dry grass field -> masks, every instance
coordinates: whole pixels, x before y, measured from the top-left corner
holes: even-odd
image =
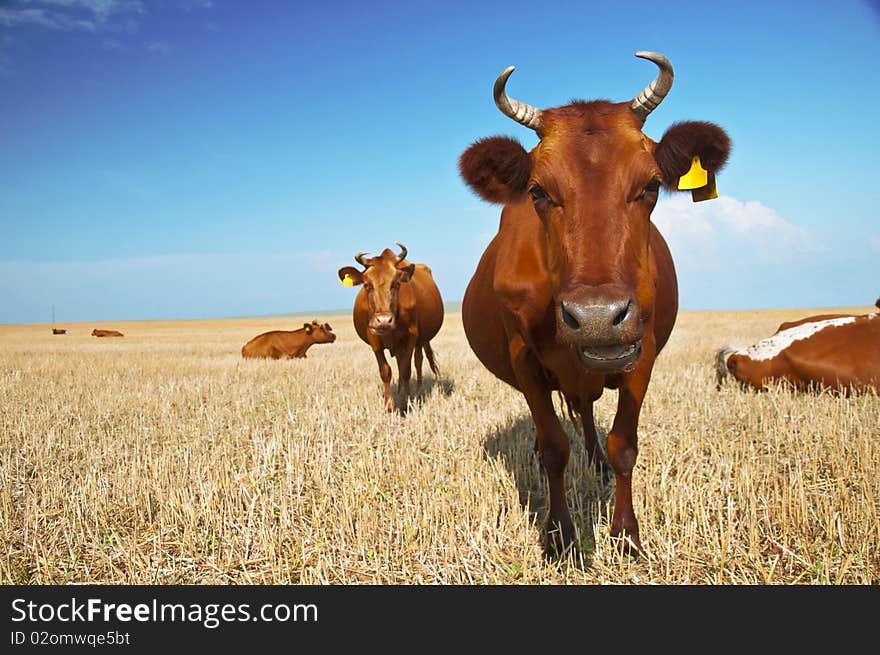
[[[339,336],[335,344],[313,346],[305,361],[243,361],[239,347],[260,331],[301,327],[304,317],[227,320],[66,324],[67,336],[52,336],[50,325],[0,326],[0,583],[79,583],[542,584],[877,584],[880,580],[880,397],[791,394],[782,388],[758,395],[729,385],[716,392],[712,354],[725,344],[743,345],[771,334],[779,323],[825,309],[748,312],[681,312],[669,345],[660,356],[642,414],[639,456],[633,487],[645,556],[637,560],[622,556],[607,531],[614,486],[602,486],[585,466],[582,438],[566,420],[573,444],[568,480],[570,506],[580,533],[579,558],[546,560],[538,543],[545,510],[545,483],[532,451],[534,431],[523,397],[491,376],[468,349],[459,314],[449,314],[434,344],[443,374],[436,382],[428,371],[425,393],[405,415],[384,413],[374,357],[354,333],[349,316],[307,316],[330,321]],[[608,391],[597,405],[597,425],[603,438],[613,417],[617,392]],[[120,328],[122,340],[89,337],[92,327]],[[844,308],[862,314],[870,307]]]

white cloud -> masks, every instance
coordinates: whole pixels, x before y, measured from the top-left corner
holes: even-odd
[[[134,33],[138,31],[140,18],[147,13],[147,7],[142,0],[12,0],[0,7],[0,27],[28,27],[71,32],[89,32],[97,35]],[[0,44],[0,74],[7,75],[12,73],[11,59],[8,53],[11,39],[5,34]],[[188,11],[209,9],[213,7],[211,0],[181,0],[171,5],[174,9]],[[169,54],[173,49],[171,45],[159,41],[148,45],[148,51],[163,55]],[[125,44],[119,41],[104,39],[100,45],[107,50],[125,50]]]
[[[27,25],[55,30],[70,31],[85,31],[94,32],[110,23],[115,17],[130,16],[144,13],[144,7],[140,0],[19,0],[10,4],[6,8],[0,9],[0,25],[11,27],[18,25]]]
[[[30,9],[13,9],[5,8],[0,10],[0,24],[9,27],[20,25],[28,25],[59,30],[78,30],[94,32],[96,28],[93,21],[75,17],[67,14],[48,11],[40,8]]]
[[[129,13],[144,13],[144,6],[140,0],[24,0],[28,4],[38,4],[55,6],[75,10],[81,10],[92,14],[98,21],[103,22],[114,14]]]
[[[756,201],[742,201],[729,196],[721,196],[714,200],[694,203],[687,193],[661,199],[653,213],[652,219],[667,240],[677,265],[698,269],[717,268],[727,261],[763,261],[770,259],[795,257],[800,253],[822,251],[811,232],[784,219],[774,210]]]

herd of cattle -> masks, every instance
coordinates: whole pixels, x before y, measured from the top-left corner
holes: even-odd
[[[673,82],[673,67],[665,55],[639,51],[636,56],[652,62],[660,69],[655,79],[632,99],[617,103],[606,100],[573,101],[565,106],[541,109],[511,98],[505,89],[514,67],[507,68],[494,83],[494,101],[502,113],[535,132],[540,141],[528,152],[514,138],[495,136],[476,140],[458,159],[463,181],[482,199],[502,206],[499,229],[485,250],[462,298],[462,321],[470,349],[490,372],[523,394],[536,428],[535,448],[548,479],[549,501],[546,547],[557,552],[573,546],[575,531],[566,498],[564,476],[570,453],[569,441],[555,410],[551,392],[561,393],[572,416],[580,417],[589,461],[605,476],[609,470],[615,475],[615,501],[610,530],[631,554],[640,552],[639,527],[632,504],[632,475],[638,452],[637,424],[656,358],[668,340],[679,310],[676,271],[666,241],[650,219],[661,187],[670,192],[690,191],[695,202],[716,198],[715,176],[727,162],[732,143],[724,130],[711,122],[675,122],[656,143],[641,131],[646,119],[668,94]],[[781,379],[799,388],[880,389],[880,313],[860,316],[817,316],[782,325],[774,335],[742,350],[722,349],[716,356],[719,386],[726,375],[760,390]],[[361,287],[354,301],[353,320],[358,337],[372,348],[384,387],[385,409],[394,409],[386,350],[397,360],[401,401],[407,403],[413,360],[419,387],[424,356],[436,376],[438,371],[430,340],[438,333],[444,318],[442,298],[427,265],[408,262],[405,246],[397,253],[387,248],[379,256],[354,255],[359,267],[345,266],[337,272],[341,284]],[[245,358],[300,358],[315,343],[332,343],[336,338],[329,324],[312,321],[298,330],[266,332],[251,339],[240,351]],[[600,448],[592,408],[606,388],[618,390],[618,404],[605,451]]]

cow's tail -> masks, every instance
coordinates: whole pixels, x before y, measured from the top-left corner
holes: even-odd
[[[727,366],[727,357],[736,350],[728,345],[717,352],[715,356],[716,384],[716,390],[720,389],[723,382],[729,372]]]
[[[436,377],[440,376],[439,368],[437,363],[436,356],[428,340],[423,343],[423,351],[426,358],[429,364],[431,370]]]

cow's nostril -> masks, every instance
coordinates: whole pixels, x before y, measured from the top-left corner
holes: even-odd
[[[623,310],[616,315],[613,321],[613,325],[616,326],[620,325],[626,319],[630,312],[632,305],[631,299],[626,305]]]
[[[564,323],[574,330],[580,329],[580,324],[576,318],[568,310],[564,301],[561,304],[561,312]]]

